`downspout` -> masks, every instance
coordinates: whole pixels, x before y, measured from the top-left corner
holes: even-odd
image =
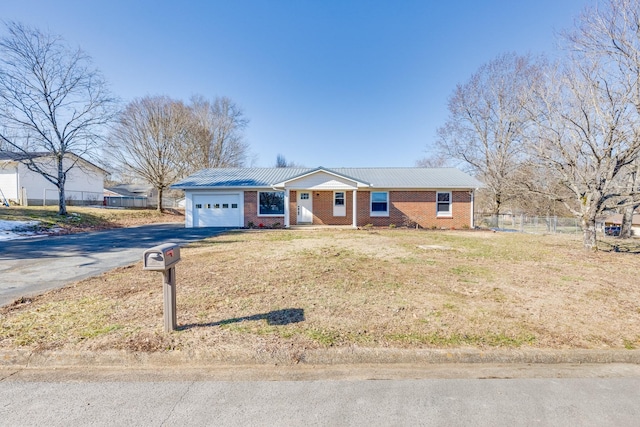
[[[24,202],[22,199],[22,193],[20,190],[20,180],[19,165],[17,162],[15,167],[16,173],[16,191],[17,199],[18,203],[22,206],[24,206]]]
[[[471,203],[469,204],[471,205],[470,209],[471,209],[470,215],[471,220],[470,221],[471,225],[471,229],[474,229],[475,227],[474,207],[474,190],[470,190]]]

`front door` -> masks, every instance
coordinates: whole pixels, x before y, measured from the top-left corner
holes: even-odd
[[[312,205],[312,196],[310,192],[303,192],[299,191],[297,194],[297,224],[310,224],[313,222]]]

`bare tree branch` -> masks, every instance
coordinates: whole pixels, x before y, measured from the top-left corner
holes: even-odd
[[[70,49],[59,36],[51,35],[15,22],[11,22],[6,25],[7,34],[0,39],[0,140],[7,149],[24,154],[21,161],[31,170],[41,175],[58,188],[60,214],[66,214],[65,185],[67,174],[73,168],[78,166],[78,156],[92,158],[104,139],[104,128],[114,117],[114,99],[108,92],[106,83],[99,72],[92,67],[90,58],[83,51]],[[41,158],[42,151],[55,159],[55,174],[45,164],[34,159]],[[31,156],[35,152],[38,156]]]

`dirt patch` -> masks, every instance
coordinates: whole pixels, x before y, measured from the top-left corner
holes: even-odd
[[[275,230],[231,232],[181,249],[183,259],[177,266],[179,331],[168,334],[162,332],[162,274],[142,271],[140,264],[116,270],[34,298],[20,300],[0,310],[0,348],[91,350],[119,349],[150,352],[171,351],[239,350],[256,354],[277,354],[294,362],[303,358],[305,349],[334,347],[407,348],[473,348],[632,349],[640,346],[640,288],[636,285],[640,262],[634,251],[588,253],[583,250],[578,236],[452,231],[394,230]]]

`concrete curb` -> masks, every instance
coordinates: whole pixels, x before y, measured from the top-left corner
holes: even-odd
[[[136,368],[159,366],[183,367],[187,368],[227,365],[255,365],[259,366],[276,365],[296,365],[323,366],[369,364],[389,365],[481,364],[604,364],[611,363],[640,364],[640,350],[539,350],[533,349],[521,350],[493,350],[485,351],[473,349],[422,350],[347,348],[345,349],[311,350],[300,352],[285,351],[281,352],[242,352],[219,349],[201,352],[133,353],[125,351],[86,352],[82,351],[48,351],[35,353],[28,350],[0,351],[0,367],[24,368],[101,367]]]

